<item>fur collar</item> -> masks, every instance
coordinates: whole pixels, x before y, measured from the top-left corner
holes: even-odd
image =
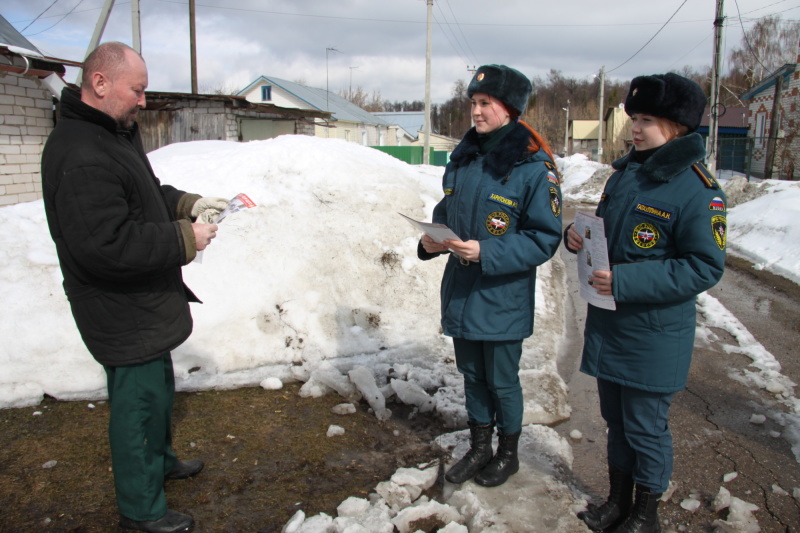
[[[483,158],[483,171],[496,179],[502,179],[509,175],[512,169],[518,162],[526,160],[534,154],[529,149],[532,139],[528,128],[523,122],[517,122],[516,126],[493,148]],[[467,133],[451,155],[451,160],[457,168],[466,165],[480,154],[480,149],[477,132],[473,126]]]
[[[704,159],[706,155],[703,139],[699,133],[693,133],[686,136],[677,138],[669,142],[657,151],[642,164],[640,171],[653,181],[666,182],[690,167],[695,163]],[[616,170],[622,170],[630,163],[631,155],[635,148],[629,153],[612,163],[612,167]]]

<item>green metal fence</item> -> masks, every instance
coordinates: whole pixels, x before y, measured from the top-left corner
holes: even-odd
[[[418,165],[423,163],[423,154],[424,148],[421,146],[371,146],[376,149],[412,165]],[[449,159],[449,153],[445,151],[437,151],[430,147],[430,164],[436,166],[446,166]]]

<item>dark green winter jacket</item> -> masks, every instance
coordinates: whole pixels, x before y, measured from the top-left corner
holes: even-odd
[[[631,153],[612,164],[616,172],[609,178],[596,212],[604,221],[613,276],[612,286],[617,308],[612,311],[588,305],[581,370],[589,375],[636,388],[657,392],[673,392],[685,388],[693,349],[696,320],[695,299],[698,294],[714,286],[723,274],[726,243],[726,212],[725,195],[700,161],[706,156],[702,136],[694,133],[665,144],[642,164],[634,162]]]
[[[443,178],[444,197],[434,209],[432,222],[446,224],[463,240],[480,240],[481,257],[479,262],[463,262],[453,254],[449,255],[441,286],[442,327],[445,335],[472,340],[520,340],[530,336],[533,331],[536,267],[550,259],[558,248],[561,238],[561,205],[560,184],[553,161],[534,141],[528,126],[520,122],[485,154],[481,154],[478,136],[474,128],[469,131],[453,153]],[[419,257],[428,260],[435,255],[427,253],[419,246]]]

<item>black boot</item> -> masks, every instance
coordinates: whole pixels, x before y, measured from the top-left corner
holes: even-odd
[[[519,470],[519,462],[517,454],[518,442],[520,436],[520,432],[513,434],[499,434],[499,444],[497,452],[491,461],[475,478],[475,482],[482,486],[489,487],[499,486],[506,482],[508,478]]]
[[[176,533],[190,531],[195,523],[190,515],[171,510],[167,510],[166,514],[160,519],[153,521],[137,521],[121,515],[120,517],[119,526],[124,529],[143,531],[149,533]]]
[[[627,518],[633,504],[634,481],[630,473],[625,472],[609,464],[609,480],[610,486],[608,500],[599,506],[590,503],[587,510],[579,512],[577,516],[586,523],[588,527],[594,531],[601,531],[618,525]]]
[[[615,533],[659,533],[662,531],[658,513],[658,507],[662,493],[652,493],[648,488],[637,484],[636,487],[634,505],[629,517],[618,527],[612,530]]]
[[[191,459],[186,461],[177,460],[174,465],[171,471],[165,475],[165,479],[173,480],[184,479],[194,476],[203,470],[204,464],[200,459]]]
[[[457,484],[465,482],[475,476],[492,458],[492,446],[493,424],[479,425],[469,422],[470,435],[471,441],[471,448],[460,461],[455,464],[445,475],[445,478],[448,482]]]

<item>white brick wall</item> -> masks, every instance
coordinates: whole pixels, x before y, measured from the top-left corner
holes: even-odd
[[[772,178],[785,177],[790,177],[797,180],[800,169],[800,152],[800,96],[800,71],[796,71],[792,75],[789,83],[784,85],[781,100],[781,107],[780,112],[782,116],[781,127],[785,136],[777,140],[776,147],[775,170]],[[751,138],[756,136],[757,118],[759,114],[764,115],[764,129],[765,135],[769,134],[771,124],[774,95],[774,86],[764,90],[749,102],[749,109],[750,115],[748,122],[750,128],[748,134]],[[751,172],[757,176],[763,176],[765,172],[765,163],[767,143],[766,137],[760,144],[755,138],[752,154]],[[792,176],[788,175],[791,170]]]
[[[36,77],[28,77],[10,73],[0,75],[0,206],[36,200],[42,197],[40,166],[41,153],[47,138],[54,126],[52,98],[49,92]]]

